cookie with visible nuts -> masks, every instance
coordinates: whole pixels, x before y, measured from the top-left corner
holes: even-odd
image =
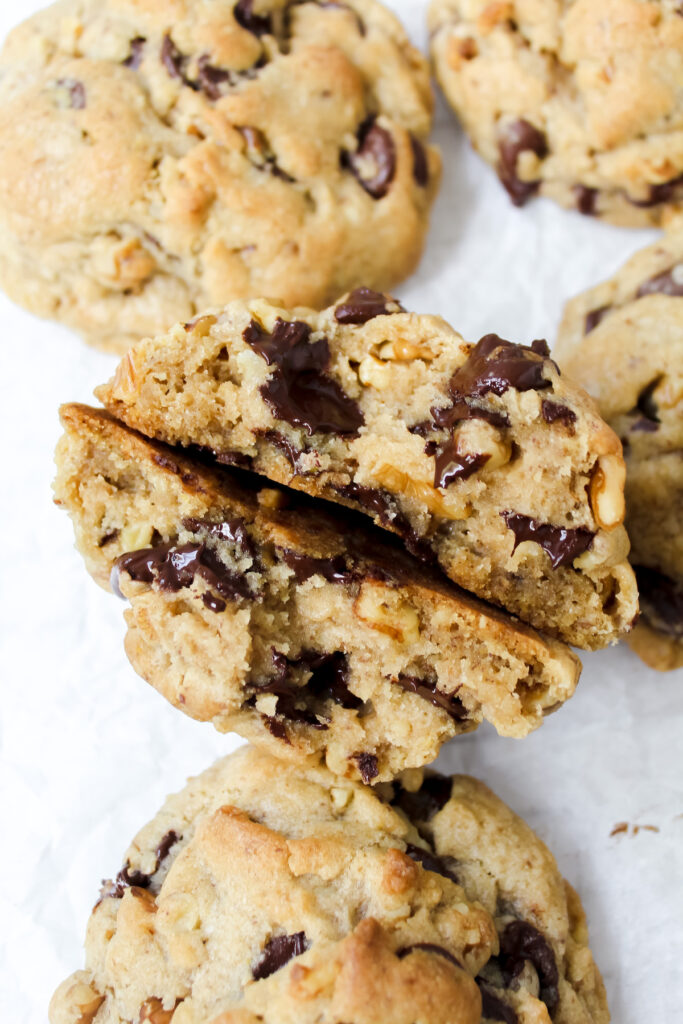
[[[607,1024],[609,1017],[602,979],[590,953],[585,919],[578,897],[560,875],[553,857],[532,831],[483,784],[465,776],[446,777],[414,773],[400,786],[372,790],[318,768],[296,769],[248,746],[215,764],[166,801],[158,815],[134,839],[117,878],[105,883],[87,928],[86,967],[61,984],[50,1005],[50,1024],[100,1021],[115,1024],[149,1020],[157,1024],[312,1024],[323,1021],[368,1024],[476,1024],[480,1022]]]
[[[614,277],[568,302],[560,330],[556,352],[562,366],[596,397],[603,415],[622,439],[626,464],[626,523],[632,546],[631,558],[640,590],[641,617],[628,642],[649,666],[662,670],[683,667],[683,357],[683,232],[677,230],[636,254]]]
[[[316,0],[168,0],[60,0],[12,31],[0,57],[0,282],[11,298],[38,314],[63,321],[99,347],[123,352],[130,342],[192,318],[204,306],[259,294],[320,307],[362,280],[387,289],[406,277],[418,263],[440,175],[439,152],[428,143],[433,103],[426,60],[413,48],[396,17],[375,0],[323,2]]]
[[[438,81],[479,154],[494,167],[513,204],[522,206],[535,195],[546,196],[582,214],[629,226],[659,224],[683,203],[683,100],[680,85],[680,67],[683,56],[683,22],[681,5],[668,0],[576,0],[561,3],[556,0],[432,0],[429,15],[432,56]]]
[[[100,411],[69,405],[61,411],[66,433],[59,446],[56,499],[73,517],[78,546],[93,577],[129,600],[127,652],[137,671],[173,704],[195,719],[211,721],[221,731],[233,730],[291,761],[324,761],[336,773],[370,782],[391,778],[407,767],[422,766],[435,758],[444,742],[489,720],[502,735],[524,737],[573,694],[581,666],[569,649],[470,596],[406,553],[395,539],[358,516],[276,489],[257,477],[247,481],[144,439]]]
[[[623,460],[619,439],[600,417],[592,399],[558,372],[543,341],[526,348],[489,334],[476,345],[468,344],[439,317],[409,314],[391,297],[360,288],[320,314],[303,308],[292,311],[262,300],[236,302],[130,350],[112,380],[96,392],[111,413],[143,433],[175,445],[200,445],[221,460],[235,460],[280,483],[358,509],[401,537],[413,554],[437,562],[456,583],[535,626],[581,648],[603,647],[629,628],[637,612],[636,586],[627,560],[628,540],[623,524]]]

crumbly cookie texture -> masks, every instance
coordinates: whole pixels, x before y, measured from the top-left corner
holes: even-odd
[[[362,280],[387,289],[409,274],[418,262],[440,174],[440,155],[426,141],[431,125],[433,103],[426,61],[411,45],[399,21],[376,0],[237,0],[61,0],[12,31],[0,56],[0,281],[11,298],[38,314],[64,321],[97,346],[123,352],[130,342],[189,319],[206,306],[257,294],[319,308]]]
[[[488,335],[473,347],[439,318],[406,313],[393,298],[360,288],[320,314],[304,308],[289,311],[265,301],[237,302],[135,347],[124,358],[114,378],[96,392],[112,414],[147,435],[177,445],[201,445],[222,460],[239,462],[276,481],[361,510],[401,536],[412,551],[437,561],[456,583],[565,641],[590,649],[604,646],[630,627],[638,607],[624,526],[624,466],[619,439],[601,419],[592,399],[558,372],[543,341],[529,348]]]
[[[609,1017],[602,981],[589,949],[587,929],[579,899],[560,875],[552,855],[528,827],[480,782],[466,776],[446,777],[415,772],[401,784],[377,792],[317,768],[295,769],[256,749],[244,747],[189,782],[136,837],[115,880],[105,882],[86,932],[86,967],[64,982],[52,997],[50,1024],[119,1024],[144,1020],[157,1024],[413,1024],[477,1024],[482,1021],[510,1024],[607,1024]]]
[[[562,367],[595,396],[605,417],[622,439],[627,469],[626,485],[627,525],[632,547],[631,557],[640,591],[641,617],[628,642],[650,666],[663,670],[683,667],[683,345],[683,232],[678,230],[636,254],[613,278],[568,302],[560,330],[556,351]]]
[[[502,735],[524,737],[573,694],[581,665],[569,649],[470,596],[406,553],[398,542],[362,517],[329,507],[329,513],[298,495],[256,482],[251,490],[235,479],[235,471],[210,469],[166,447],[148,441],[99,411],[70,405],[61,411],[66,433],[59,446],[56,499],[73,517],[78,545],[94,578],[129,598],[127,652],[137,671],[179,709],[224,731],[233,730],[289,760],[324,760],[335,773],[369,782],[392,778],[404,769],[430,763],[446,740],[490,720]]]
[[[489,0],[432,0],[429,16],[432,55],[438,80],[478,153],[494,167],[514,203],[520,206],[537,193],[549,197],[569,208],[622,225],[641,226],[659,223],[683,202],[683,95],[681,91],[681,65],[683,61],[683,21],[680,4],[672,0],[522,0],[499,2]]]

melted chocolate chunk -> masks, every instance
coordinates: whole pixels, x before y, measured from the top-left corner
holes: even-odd
[[[123,66],[133,70],[139,69],[144,56],[144,49],[146,42],[146,37],[139,36],[131,40],[130,47],[130,56],[123,61]]]
[[[641,611],[643,617],[654,629],[678,640],[683,639],[683,582],[677,581],[654,569],[641,566],[633,566],[635,573],[639,591]]]
[[[72,78],[57,80],[57,85],[62,88],[66,89],[69,95],[69,104],[71,109],[78,110],[85,109],[87,104],[86,89],[82,82]]]
[[[426,187],[429,182],[429,168],[426,150],[421,141],[411,133],[410,140],[413,157],[413,176],[416,183],[421,187]]]
[[[576,185],[573,190],[576,197],[576,202],[577,210],[582,214],[586,216],[595,216],[597,211],[596,206],[598,195],[599,194],[597,189],[581,185]]]
[[[500,514],[515,535],[514,552],[521,542],[532,541],[540,545],[549,555],[553,569],[572,564],[574,560],[591,547],[595,533],[585,528],[568,528],[540,523],[536,520],[523,514],[506,511]]]
[[[348,660],[342,652],[336,652],[332,654],[310,654],[306,656],[306,664],[311,670],[312,674],[306,686],[308,690],[316,700],[326,701],[330,700],[347,710],[358,710],[364,702],[348,689]]]
[[[475,404],[458,396],[449,407],[432,407],[430,411],[434,426],[440,429],[451,429],[460,421],[472,419],[481,419],[497,427],[502,428],[510,425],[509,418],[505,412],[489,409]],[[418,423],[417,427],[411,428],[411,432],[421,432],[416,428],[421,427]],[[429,429],[429,424],[424,425]]]
[[[547,400],[542,400],[542,413],[543,417],[547,423],[551,424],[558,421],[569,428],[573,428],[577,418],[576,414],[567,406]]]
[[[171,830],[161,839],[155,853],[155,866],[150,874],[135,870],[131,871],[129,861],[118,873],[114,882],[108,883],[103,881],[103,887],[100,894],[100,900],[107,897],[119,899],[123,897],[126,888],[136,888],[146,889],[150,887],[153,877],[157,873],[173,847],[182,838],[175,831]]]
[[[502,1024],[518,1024],[518,1018],[513,1008],[501,1000],[480,980],[476,979],[479,986],[482,1000],[482,1019],[498,1022],[502,1022]]]
[[[101,537],[98,543],[98,547],[102,548],[117,539],[120,531],[118,529],[114,529]]]
[[[123,554],[117,560],[112,571],[112,589],[122,597],[118,584],[118,578],[123,571],[133,580],[149,584],[156,583],[160,590],[174,593],[191,586],[197,576],[201,577],[210,588],[223,598],[233,601],[241,598],[252,599],[256,597],[245,577],[230,569],[204,543],[192,542],[182,545],[171,542]],[[222,606],[211,610],[224,610]]]
[[[298,583],[302,583],[316,575],[322,576],[327,582],[336,583],[347,583],[353,580],[354,574],[347,566],[345,558],[341,555],[324,558],[318,558],[285,548],[282,552],[282,559],[288,567],[292,569]]]
[[[654,399],[653,395],[661,380],[661,377],[657,377],[640,392],[634,414],[640,413],[640,418],[630,426],[632,431],[655,432],[659,429],[660,423],[659,414],[659,409]]]
[[[396,792],[392,803],[400,807],[411,821],[421,823],[429,822],[446,804],[450,798],[452,789],[452,779],[442,775],[435,773],[425,777],[420,789],[414,792],[407,791],[398,783],[394,783]]]
[[[396,952],[396,956],[401,960],[415,951],[423,951],[440,956],[447,960],[459,969],[463,969],[462,964],[447,950],[443,947],[439,945],[431,943],[422,942],[416,943],[400,949]]]
[[[356,325],[363,324],[380,315],[389,315],[392,311],[387,307],[391,304],[397,305],[400,311],[404,310],[393,298],[365,287],[361,287],[350,293],[345,302],[335,308],[335,318],[339,323]]]
[[[498,174],[514,205],[521,206],[538,191],[540,181],[522,181],[517,174],[517,163],[521,152],[534,152],[539,159],[544,159],[548,153],[547,141],[545,135],[528,121],[521,119],[506,126],[499,139],[500,162],[498,168]]]
[[[288,736],[284,722],[281,721],[273,716],[261,715],[262,718],[271,734],[274,737],[285,742],[288,746],[292,744]]]
[[[189,86],[191,84],[185,75],[185,68],[188,58],[184,55],[180,51],[173,41],[170,35],[166,33],[163,38],[161,50],[161,60],[170,77],[179,79]]]
[[[299,457],[304,453],[296,445],[280,432],[269,430],[262,435],[270,444],[277,448],[283,453],[290,463],[292,469],[296,471]]]
[[[559,997],[558,985],[559,977],[556,961],[551,947],[543,935],[532,925],[527,922],[519,920],[512,922],[506,926],[500,937],[501,963],[504,975],[509,985],[523,972],[525,960],[532,963],[538,975],[540,988],[540,998],[546,1005],[551,1016],[557,1008]]]
[[[677,276],[673,275],[680,265],[678,265],[668,270],[656,275],[641,285],[636,293],[636,297],[639,298],[653,294],[663,294],[672,297],[679,297],[683,296],[683,280],[677,280]]]
[[[611,310],[612,306],[602,306],[591,311],[586,315],[584,323],[584,335],[591,333]]]
[[[360,127],[357,134],[358,147],[355,152],[342,151],[342,164],[351,171],[365,190],[375,199],[381,199],[386,195],[393,180],[396,168],[396,153],[393,139],[389,131],[379,125],[374,117],[369,117]]]
[[[307,939],[305,933],[303,931],[290,935],[276,936],[269,940],[263,950],[261,957],[252,969],[252,977],[257,981],[267,978],[284,966],[293,958],[302,954],[309,948],[310,944]]]
[[[414,693],[427,700],[435,706],[444,710],[456,721],[466,721],[469,716],[461,701],[455,694],[446,694],[438,689],[436,683],[426,679],[422,679],[412,676],[401,674],[392,681],[407,691]]]
[[[458,453],[456,438],[451,438],[443,445],[435,448],[433,453],[435,460],[434,487],[445,489],[457,480],[465,480],[481,469],[490,458],[488,454]]]
[[[451,866],[454,862],[452,858],[442,858],[434,853],[409,843],[407,843],[405,852],[410,858],[422,865],[424,869],[438,874],[452,881],[456,884],[460,884],[458,879],[451,868]]]
[[[198,74],[196,84],[199,88],[210,100],[214,101],[220,99],[223,94],[221,87],[226,84],[232,84],[233,76],[230,71],[211,65],[208,55],[203,55],[199,58],[198,65]]]
[[[648,198],[644,200],[636,200],[627,195],[627,200],[633,205],[640,208],[650,208],[670,201],[678,197],[678,193],[683,185],[683,174],[669,181],[658,185],[651,185]]]
[[[482,338],[471,352],[466,362],[455,371],[449,383],[448,391],[454,400],[464,401],[472,397],[482,397],[490,393],[501,396],[511,387],[519,391],[540,390],[551,387],[551,381],[544,377],[545,361],[550,354],[545,341],[536,341],[529,347],[503,340],[493,333]]]
[[[354,755],[352,759],[356,762],[359,772],[364,783],[369,784],[379,775],[378,760],[376,756],[365,752],[361,752]]]
[[[233,9],[233,14],[237,22],[240,26],[258,37],[271,32],[271,20],[269,15],[259,15],[254,13],[253,8],[253,0],[238,0]]]
[[[325,337],[309,343],[311,327],[303,322],[286,322],[278,318],[272,333],[268,333],[253,319],[243,333],[244,340],[274,368],[274,372],[261,388],[261,394],[275,415],[295,426],[304,428],[309,435],[318,432],[354,436],[365,421],[359,406],[343,390],[338,383],[324,372],[330,361],[329,345]]]
[[[271,694],[277,696],[276,715],[288,721],[301,723],[321,731],[327,730],[328,724],[320,719],[309,707],[310,697],[305,687],[297,685],[290,681],[291,673],[301,663],[287,659],[281,652],[273,651],[272,658],[276,674],[270,679],[254,685],[254,694],[246,701],[246,706],[251,707],[255,706],[257,697],[262,694]]]
[[[410,553],[425,563],[432,563],[436,560],[433,550],[425,538],[420,537],[400,511],[396,500],[390,493],[380,489],[352,483],[347,485],[334,486],[334,490],[342,497],[354,503],[377,519],[382,526],[393,531],[402,537],[405,546]]]

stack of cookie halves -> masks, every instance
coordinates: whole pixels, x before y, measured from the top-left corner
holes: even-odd
[[[126,653],[137,672],[181,712],[251,742],[189,782],[135,838],[115,879],[105,881],[88,926],[86,967],[60,985],[49,1009],[52,1024],[604,1024],[610,1016],[580,902],[541,840],[480,781],[427,769],[447,741],[489,721],[502,736],[525,737],[573,695],[582,666],[570,648],[601,649],[632,630],[639,606],[624,517],[634,534],[646,615],[632,643],[662,669],[680,663],[680,617],[666,617],[680,586],[663,575],[662,539],[681,544],[674,511],[655,529],[642,511],[666,468],[677,483],[681,395],[666,365],[631,362],[610,390],[609,348],[629,325],[634,353],[651,316],[683,291],[675,239],[567,308],[560,348],[573,375],[600,398],[600,406],[555,363],[544,340],[525,346],[490,333],[472,345],[439,317],[410,313],[388,292],[417,266],[440,173],[440,157],[428,142],[433,108],[427,67],[394,17],[374,0],[62,0],[12,33],[2,54],[0,83],[0,279],[11,296],[123,357],[111,380],[96,390],[101,406],[64,405],[54,496],[72,518],[79,550],[93,579],[126,601]],[[606,161],[584,180],[588,143],[573,130],[574,148],[557,147],[552,131],[563,119],[532,90],[500,88],[520,110],[481,112],[479,145],[518,204],[540,191],[587,213],[625,219],[630,207],[659,211],[678,189],[630,196]],[[465,108],[502,54],[516,53],[526,22],[514,5],[437,0],[432,11],[435,66],[454,106]],[[526,55],[554,102],[563,98]]]

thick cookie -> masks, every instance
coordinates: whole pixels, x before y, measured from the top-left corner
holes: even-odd
[[[235,460],[278,482],[361,510],[403,537],[410,550],[437,561],[456,583],[540,628],[582,648],[603,647],[629,627],[637,611],[636,587],[627,561],[628,539],[622,523],[624,465],[619,440],[600,418],[593,400],[559,373],[543,341],[528,349],[489,335],[472,347],[439,318],[405,313],[395,300],[362,288],[320,314],[301,308],[291,312],[263,301],[237,302],[154,340],[146,340],[128,353],[113,380],[96,392],[114,415],[145,434],[178,445],[198,444],[224,460]]]
[[[683,22],[680,5],[670,0],[516,0],[502,3],[489,0],[433,0],[429,13],[433,59],[440,84],[480,155],[494,167],[514,203],[521,206],[535,194],[547,195],[567,207],[620,224],[637,226],[658,223],[683,201],[683,93],[681,89],[681,65],[683,61]]]
[[[562,366],[596,397],[603,415],[622,439],[627,467],[626,490],[627,515],[626,522],[632,545],[632,558],[640,591],[641,619],[628,642],[650,666],[666,671],[683,665],[683,235],[680,231],[637,253],[613,278],[567,303],[556,350]]]
[[[410,788],[389,787],[381,794],[317,768],[293,769],[248,746],[216,764],[166,801],[159,814],[135,839],[116,878],[105,883],[88,925],[85,968],[60,985],[51,1002],[50,1024],[115,1024],[149,1021],[155,1024],[413,1024],[478,1024],[481,1020],[509,1024],[607,1024],[609,1018],[603,985],[589,949],[585,919],[578,897],[561,877],[551,854],[530,829],[483,785],[472,778],[414,774]]]
[[[132,340],[164,330],[208,305],[256,295],[275,296],[288,303],[320,307],[363,280],[388,288],[412,272],[419,258],[440,173],[440,156],[425,142],[431,126],[432,100],[426,61],[410,44],[398,20],[375,0],[237,0],[61,0],[11,32],[0,59],[0,280],[10,297],[36,313],[64,321],[96,345],[122,352]]]
[[[79,547],[94,578],[130,599],[126,648],[135,669],[173,704],[196,719],[212,721],[220,731],[234,730],[287,759],[324,760],[337,774],[374,781],[432,761],[445,741],[488,720],[504,735],[525,736],[574,693],[580,670],[579,661],[566,647],[473,598],[407,554],[391,535],[376,529],[363,517],[319,505],[256,481],[250,490],[232,471],[212,469],[131,432],[100,411],[70,405],[61,411],[66,433],[58,449],[57,501],[72,514]]]

